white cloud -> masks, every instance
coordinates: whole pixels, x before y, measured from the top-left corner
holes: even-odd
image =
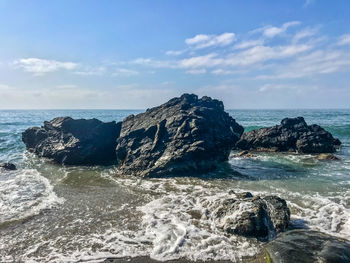
[[[343,36],[339,37],[339,41],[336,43],[340,46],[346,45],[350,45],[350,34],[344,34],[346,35],[341,35]]]
[[[217,75],[229,75],[237,73],[237,71],[222,69],[221,68],[211,71],[212,74]]]
[[[330,50],[325,51],[323,50],[318,50],[308,54],[300,57],[293,61],[289,64],[285,66],[276,65],[276,71],[269,75],[263,75],[256,77],[259,79],[279,79],[296,78],[300,78],[309,76],[313,76],[317,74],[328,74],[348,69],[350,66],[350,55],[342,51]]]
[[[97,66],[99,67],[86,67],[78,71],[75,71],[74,74],[82,76],[99,76],[103,75],[106,71],[106,68],[102,66]]]
[[[170,51],[166,51],[166,55],[173,56],[178,56],[184,53],[186,50],[168,50]]]
[[[291,45],[271,47],[269,46],[257,46],[249,49],[237,54],[232,54],[224,61],[228,65],[235,66],[239,65],[244,66],[250,65],[266,61],[274,59],[281,59],[291,57],[311,49],[311,46],[305,44],[303,45]]]
[[[314,36],[318,32],[319,28],[317,27],[313,27],[315,28],[306,28],[300,31],[295,34],[292,41],[295,43],[299,42],[299,41],[304,39],[307,38]]]
[[[262,32],[263,36],[267,38],[273,38],[286,32],[289,27],[296,26],[302,24],[298,21],[293,21],[285,23],[280,27],[268,26],[251,31],[253,32],[251,33]]]
[[[139,65],[152,67],[157,68],[176,68],[177,66],[177,62],[164,60],[155,60],[151,58],[138,58],[127,63],[132,64],[134,64]]]
[[[186,73],[195,75],[204,74],[206,73],[206,69],[194,69],[186,71]]]
[[[276,59],[281,59],[294,56],[305,51],[310,50],[312,46],[304,44],[299,44],[297,45],[291,45],[271,47],[269,46],[256,46],[252,48],[239,52],[235,53],[231,53],[224,57],[219,57],[217,53],[211,53],[206,55],[193,57],[181,60],[178,65],[183,68],[209,68],[218,66],[223,67],[242,66],[246,66],[251,65],[269,60]]]
[[[129,69],[121,68],[119,68],[111,75],[116,76],[124,76],[128,77],[138,75],[139,73],[138,71]]]
[[[263,39],[259,39],[257,40],[251,40],[243,41],[239,43],[234,46],[234,49],[245,49],[250,47],[263,45],[264,41]]]
[[[199,49],[208,47],[221,46],[226,46],[232,43],[236,38],[234,33],[222,33],[224,34],[216,35],[209,35],[201,34],[194,36],[196,37],[186,39],[185,42],[187,44],[194,47],[195,49]]]
[[[206,55],[193,57],[181,60],[179,64],[181,68],[190,68],[209,67],[213,67],[222,64],[223,60],[218,58],[216,53],[211,53]]]
[[[14,66],[16,67],[24,69],[24,71],[32,73],[37,76],[43,75],[50,72],[54,72],[60,70],[72,70],[76,68],[77,68],[78,64],[77,63],[69,62],[63,62],[54,60],[50,60],[35,58],[26,58],[24,59],[20,59],[13,62]]]

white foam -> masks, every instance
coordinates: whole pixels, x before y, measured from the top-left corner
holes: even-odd
[[[30,169],[21,169],[10,173],[1,179],[0,190],[0,224],[6,222],[23,219],[24,218],[35,215],[44,209],[47,209],[64,201],[62,198],[58,198],[54,192],[53,187],[47,179],[39,174],[38,170]]]

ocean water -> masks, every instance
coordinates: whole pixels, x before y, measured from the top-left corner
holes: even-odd
[[[350,240],[350,110],[229,110],[230,114],[247,130],[278,124],[285,117],[303,116],[309,124],[315,123],[321,125],[342,141],[342,148],[335,154],[342,160],[327,162],[318,161],[311,155],[261,153],[252,158],[241,158],[231,155],[228,164],[233,170],[216,172],[202,177],[185,177],[161,179],[142,179],[125,176],[115,177],[116,167],[87,167],[59,166],[27,153],[21,139],[21,133],[28,127],[41,125],[43,121],[59,116],[71,116],[75,118],[96,118],[106,121],[121,121],[124,117],[141,111],[109,110],[75,110],[19,111],[0,111],[0,162],[14,162],[19,170],[0,173],[0,262],[99,262],[108,257],[148,256],[161,261],[183,258],[195,260],[230,260],[238,262],[257,253],[264,244],[253,239],[226,236],[220,228],[220,224],[212,215],[219,201],[229,196],[228,191],[249,191],[256,195],[275,194],[287,200],[292,213],[292,226],[313,229]]]

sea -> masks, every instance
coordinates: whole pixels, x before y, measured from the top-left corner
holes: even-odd
[[[340,161],[318,161],[314,155],[302,155],[290,153],[260,153],[251,158],[237,157],[233,151],[227,163],[232,169],[207,174],[200,177],[182,177],[145,179],[129,176],[116,176],[117,166],[104,167],[98,166],[87,167],[58,165],[27,152],[21,140],[21,133],[29,127],[42,125],[43,121],[60,116],[70,116],[74,118],[97,118],[104,121],[120,121],[130,114],[138,114],[141,110],[0,110],[0,162],[12,162],[19,168],[15,171],[1,172],[0,177],[0,262],[101,262],[108,258],[148,257],[160,261],[184,259],[191,260],[227,260],[239,262],[257,254],[264,244],[256,239],[225,235],[211,214],[219,200],[230,197],[229,190],[237,192],[249,191],[254,195],[277,195],[286,200],[291,212],[291,227],[312,229],[350,240],[350,109],[328,110],[228,110],[231,116],[248,131],[254,129],[276,125],[285,117],[303,116],[308,124],[319,124],[342,141],[342,146],[336,154]]]

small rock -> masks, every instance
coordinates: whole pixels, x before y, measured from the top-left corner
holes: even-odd
[[[241,157],[248,157],[246,158],[256,157],[256,156],[252,154],[247,151],[242,151],[237,154],[236,155],[236,156]]]
[[[244,192],[240,193],[236,193],[237,198],[241,199],[252,198],[253,198],[253,195],[249,192]]]
[[[100,165],[116,163],[116,152],[115,154],[116,141],[119,136],[121,127],[121,123],[111,122],[106,123],[96,119],[73,119],[69,117],[59,117],[48,122],[44,122],[44,127],[32,127],[23,132],[22,136],[22,140],[25,144],[28,151],[35,153],[39,156],[51,159],[57,163],[72,165]]]
[[[316,156],[316,159],[321,161],[326,160],[340,160],[339,158],[332,154],[320,154]]]
[[[303,117],[298,117],[296,118],[287,118],[282,120],[280,125],[250,131],[242,135],[240,140],[236,143],[235,148],[247,151],[257,151],[280,152],[316,153],[332,153],[336,151],[341,144],[340,140],[333,137],[332,134],[315,124],[311,125],[307,125]]]
[[[5,170],[15,170],[17,169],[15,165],[11,163],[0,163],[0,168],[4,169]]]
[[[346,240],[316,231],[306,230],[293,230],[281,234],[273,241],[268,243],[265,248],[272,262],[297,263],[321,262],[324,263],[334,263],[338,262],[341,263],[350,262],[350,242]]]
[[[251,193],[247,192],[242,194],[245,196],[249,196],[249,198],[235,199],[230,198],[222,201],[214,214],[216,222],[228,235],[239,235],[247,237],[254,237],[263,240],[268,240],[274,237],[279,232],[285,231],[289,225],[290,217],[290,211],[287,206],[286,201],[276,196],[268,196],[261,198],[256,195],[253,199]]]
[[[242,151],[237,154],[237,156],[243,156],[248,154],[249,152],[245,150],[246,151]]]

